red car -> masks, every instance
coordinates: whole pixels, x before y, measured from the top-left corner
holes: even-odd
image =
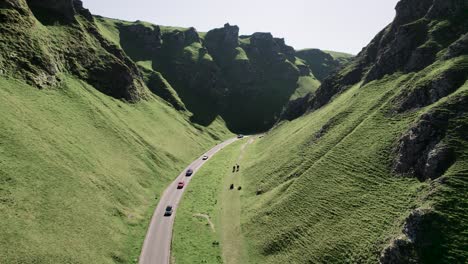
[[[184,181],[180,181],[178,184],[177,189],[181,189],[185,186],[185,182]]]

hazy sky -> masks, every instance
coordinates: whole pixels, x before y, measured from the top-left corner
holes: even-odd
[[[207,31],[213,28],[222,27],[226,22],[240,26],[240,34],[251,34],[255,32],[270,32],[277,37],[282,37],[286,39],[286,43],[298,49],[307,48],[316,48],[346,52],[356,54],[385,26],[391,22],[395,15],[394,7],[399,0],[255,0],[239,0],[235,1],[215,0],[83,0],[84,6],[90,9],[93,14],[133,21],[138,20],[146,21],[161,25],[189,27],[193,26],[199,31]]]

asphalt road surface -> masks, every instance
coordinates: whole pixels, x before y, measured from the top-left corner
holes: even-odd
[[[153,215],[145,238],[141,254],[139,260],[140,264],[170,264],[170,251],[172,236],[172,232],[175,214],[179,203],[186,188],[191,178],[195,176],[197,171],[206,161],[202,160],[203,155],[206,155],[210,158],[224,147],[238,140],[237,138],[232,138],[221,143],[210,150],[194,161],[183,171],[180,174],[163,193]],[[172,205],[174,210],[172,216],[164,216],[166,205]],[[185,185],[183,189],[177,189],[178,181],[185,181]],[[185,173],[189,168],[193,170],[192,176],[186,177]]]

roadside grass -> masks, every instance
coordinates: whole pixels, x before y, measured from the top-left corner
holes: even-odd
[[[199,170],[188,186],[183,198],[178,208],[173,231],[172,252],[172,258],[175,263],[223,263],[223,257],[221,248],[224,247],[222,241],[223,235],[226,231],[220,211],[223,210],[226,192],[229,187],[225,182],[232,175],[232,166],[236,161],[239,155],[240,148],[245,142],[245,140],[236,142],[226,147],[214,156],[209,158],[205,165]],[[209,216],[215,228],[215,233],[206,219],[194,215],[201,214]],[[238,192],[236,189],[228,192]]]
[[[221,140],[231,136],[220,119],[207,128],[190,124],[188,116],[175,110],[158,98],[131,104],[105,96],[90,86],[70,77],[62,76],[63,81],[62,88],[39,90],[14,79],[0,78],[0,180],[0,204],[2,233],[0,232],[0,263],[131,263],[137,260],[150,218],[161,192],[192,159]]]

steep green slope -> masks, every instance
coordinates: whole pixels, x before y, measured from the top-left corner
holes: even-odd
[[[148,223],[159,194],[178,172],[195,157],[217,142],[216,138],[228,136],[221,122],[217,122],[207,129],[192,126],[187,119],[162,102],[156,99],[132,105],[104,96],[85,83],[68,77],[60,89],[40,91],[19,81],[1,78],[0,87],[2,117],[0,121],[0,206],[3,216],[0,222],[2,228],[0,258],[7,263],[97,263],[130,262],[138,256]]]
[[[326,80],[316,92],[296,101],[285,115],[295,112],[299,118],[281,123],[250,149],[249,156],[258,158],[249,161],[243,175],[245,194],[243,198],[243,232],[249,247],[250,263],[444,263],[465,263],[468,258],[466,249],[468,221],[466,193],[468,189],[466,178],[467,153],[468,74],[467,37],[466,1],[449,1],[429,0],[425,1],[403,0],[398,4],[396,20],[378,35],[351,64]]]
[[[0,235],[0,263],[132,263],[138,257],[149,220],[162,190],[192,159],[224,138],[232,136],[221,119],[217,118],[207,127],[190,123],[190,114],[183,109],[183,104],[177,109],[177,98],[170,98],[171,90],[155,72],[143,72],[117,47],[100,35],[88,11],[82,8],[80,1],[38,1],[8,0],[0,3],[1,40],[0,65],[0,110],[2,114],[0,121],[0,206],[2,231]]]
[[[294,263],[324,263],[328,262],[341,263],[350,262],[373,263],[378,262],[380,253],[389,241],[400,234],[405,217],[415,208],[421,206],[432,188],[447,188],[453,192],[442,200],[453,200],[466,191],[467,186],[461,173],[466,163],[466,151],[448,173],[458,175],[453,181],[460,185],[440,187],[435,183],[422,183],[415,179],[395,176],[391,171],[392,151],[396,140],[416,117],[423,112],[399,115],[388,115],[393,105],[389,100],[401,91],[401,84],[408,76],[392,76],[381,81],[361,87],[355,86],[344,93],[330,104],[323,108],[289,123],[285,123],[272,131],[255,146],[255,151],[249,155],[259,158],[249,162],[244,178],[247,187],[243,211],[244,217],[243,230],[250,244],[252,263],[280,263],[286,261]],[[456,215],[448,215],[457,230],[466,229],[466,214],[458,211]],[[458,96],[467,96],[467,84],[460,91]],[[453,232],[445,234],[452,238],[460,236]],[[449,243],[460,250],[460,238],[457,243]],[[462,197],[457,206],[467,206]],[[454,258],[461,260],[465,257],[459,253]],[[436,259],[425,263],[441,263]],[[262,195],[254,195],[258,190],[262,190]],[[426,247],[424,254],[430,254]]]

